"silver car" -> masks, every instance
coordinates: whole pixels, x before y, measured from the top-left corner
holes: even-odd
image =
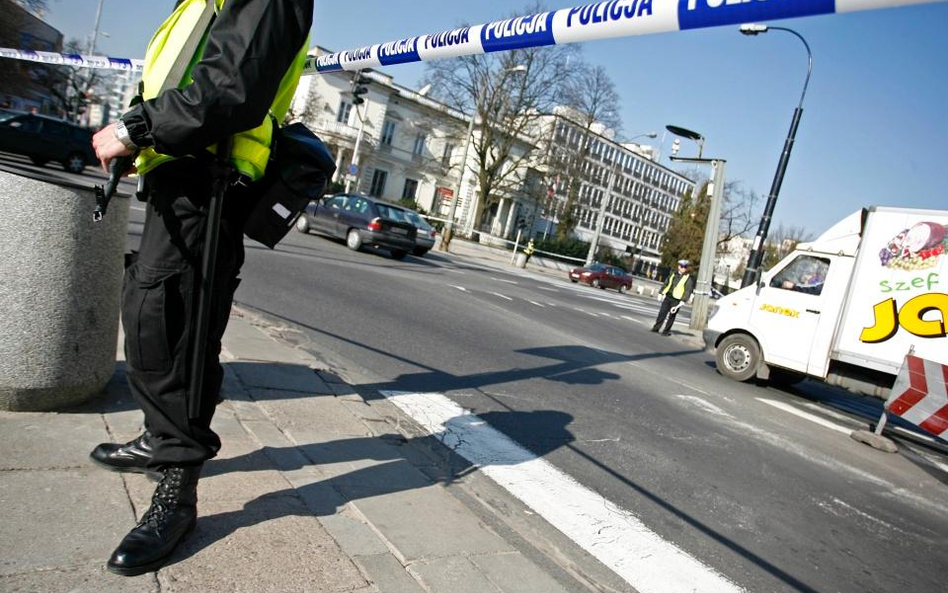
[[[437,232],[421,215],[414,211],[406,209],[406,213],[410,221],[417,229],[415,240],[415,246],[413,250],[413,254],[420,257],[425,255],[434,246],[437,234]]]

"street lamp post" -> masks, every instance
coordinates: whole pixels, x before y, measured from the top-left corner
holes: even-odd
[[[726,164],[725,159],[707,159],[701,157],[705,139],[701,134],[681,127],[668,125],[666,129],[671,133],[697,142],[699,147],[699,158],[684,158],[673,155],[669,157],[672,161],[705,164],[712,164],[712,180],[708,190],[711,195],[711,202],[705,229],[698,275],[694,292],[695,296],[691,315],[690,328],[701,331],[706,327],[713,276],[721,208],[722,206]]]
[[[592,264],[596,253],[604,226],[604,222],[607,206],[620,173],[618,160],[616,160],[605,195],[601,201],[597,221],[595,232],[592,238],[584,266],[588,266]],[[629,141],[642,137],[657,138],[657,132],[647,132],[629,138]]]
[[[468,125],[461,161],[457,190],[451,198],[449,210],[443,231],[440,248],[444,251],[449,251],[449,246],[453,236],[454,220],[467,166],[467,161],[475,123],[486,97],[489,83],[485,80],[474,106],[474,112]],[[527,72],[527,67],[521,64],[506,69],[502,72],[504,79],[508,73],[517,72]]]
[[[773,27],[757,24],[745,24],[740,27],[741,34],[752,36],[772,30],[784,31],[795,35],[805,46],[808,57],[808,68],[799,103],[794,112],[792,121],[777,168],[772,185],[742,280],[742,288],[754,283],[765,251],[765,244],[777,199],[795,139],[796,132],[802,115],[802,107],[812,70],[813,60],[809,45],[801,35],[792,29],[781,27]]]

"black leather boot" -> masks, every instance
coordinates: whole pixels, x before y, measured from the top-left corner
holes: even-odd
[[[125,576],[135,576],[156,570],[161,567],[176,547],[194,528],[196,520],[197,485],[202,466],[188,467],[172,467],[162,470],[162,477],[153,496],[151,505],[135,528],[128,533],[113,553],[107,564],[107,570]]]
[[[155,480],[161,479],[161,473],[146,468],[147,464],[152,459],[153,451],[151,443],[152,435],[146,430],[142,435],[124,444],[112,443],[100,443],[90,454],[91,460],[96,464],[111,471],[122,472],[143,473]]]

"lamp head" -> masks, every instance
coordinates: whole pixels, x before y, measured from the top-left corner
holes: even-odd
[[[740,32],[745,35],[750,36],[755,36],[762,33],[766,33],[769,29],[767,25],[760,24],[754,23],[747,23],[740,25]]]
[[[703,140],[703,136],[696,132],[677,126],[671,125],[667,125],[666,129],[673,134],[681,137],[695,141]]]

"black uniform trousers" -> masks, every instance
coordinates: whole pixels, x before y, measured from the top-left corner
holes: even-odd
[[[671,313],[671,309],[681,303],[681,301],[669,295],[666,295],[661,304],[658,316],[652,329],[657,331],[661,326],[667,315],[667,322],[663,331],[669,333],[677,315],[677,311]]]
[[[149,194],[140,249],[126,270],[123,286],[122,321],[126,335],[125,348],[129,388],[144,412],[146,427],[153,437],[154,455],[149,468],[197,465],[215,456],[220,447],[220,438],[211,430],[210,425],[219,396],[223,373],[219,360],[221,341],[228,319],[244,256],[242,229],[252,200],[250,189],[238,186],[230,186],[224,200],[205,358],[204,384],[199,417],[189,418],[188,408],[192,334],[194,329],[208,206],[212,190],[210,166],[189,157],[161,165],[146,175]]]

